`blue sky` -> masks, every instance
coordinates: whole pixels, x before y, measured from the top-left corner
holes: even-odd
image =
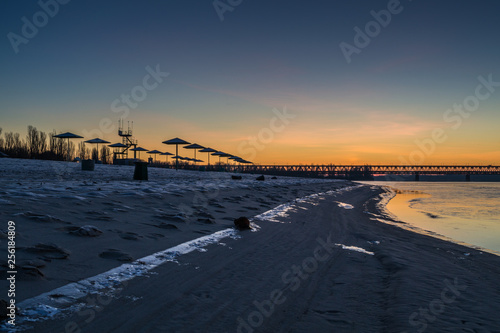
[[[33,16],[42,10],[38,2],[9,1],[0,3],[2,41],[0,45],[0,126],[6,131],[16,131],[24,135],[28,123],[44,131],[70,131],[78,133],[99,129],[99,122],[104,118],[117,122],[121,114],[111,110],[112,102],[143,83],[148,67],[159,66],[168,76],[131,110],[125,121],[134,121],[135,133],[141,145],[149,149],[168,150],[160,142],[177,136],[238,155],[250,138],[259,136],[274,116],[273,109],[286,109],[295,116],[285,128],[259,147],[252,156],[257,163],[399,163],[401,157],[415,150],[415,140],[426,140],[434,128],[448,128],[449,124],[443,122],[443,112],[475,92],[479,75],[500,81],[500,24],[497,16],[500,6],[496,1],[401,1],[399,14],[391,14],[391,20],[348,64],[339,46],[342,41],[353,45],[356,26],[364,30],[366,24],[374,19],[370,12],[385,10],[392,1],[242,1],[224,14],[221,22],[212,1],[70,1],[59,9],[27,44],[20,44],[16,54],[8,37],[9,32],[22,36],[23,16],[33,23]],[[500,163],[500,136],[496,128],[499,121],[500,91],[480,103],[479,109],[456,130],[450,131],[448,140],[438,145],[436,151],[425,158],[425,163]],[[117,133],[101,131],[103,139],[118,142]]]

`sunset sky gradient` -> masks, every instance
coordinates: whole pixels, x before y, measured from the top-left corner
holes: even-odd
[[[26,127],[30,124],[43,131],[74,132],[88,139],[98,136],[113,143],[119,141],[116,128],[119,118],[128,114],[124,121],[134,121],[134,133],[141,147],[173,152],[173,148],[160,142],[176,137],[235,154],[261,164],[330,163],[337,164],[364,163],[399,164],[411,159],[422,164],[500,164],[500,85],[480,88],[480,92],[489,96],[481,100],[476,110],[458,120],[456,112],[446,114],[447,110],[475,95],[481,78],[500,82],[499,1],[401,1],[398,12],[348,63],[339,46],[343,42],[354,45],[355,27],[364,30],[367,23],[375,19],[370,12],[385,10],[392,1],[264,1],[244,0],[224,13],[222,22],[212,1],[72,1],[59,6],[59,10],[27,43],[18,45],[17,54],[7,36],[11,32],[22,36],[23,16],[31,21],[36,13],[42,10],[38,2],[10,1],[0,3],[0,30],[2,37],[0,59],[0,128],[26,135]],[[144,77],[157,67],[170,74],[158,82],[151,78],[145,82],[156,87],[147,91],[147,96],[127,112],[116,107],[125,105],[121,96],[144,84]],[[284,110],[292,116],[283,123],[271,120]],[[442,134],[437,142],[431,138],[437,128]],[[109,119],[115,127],[103,126],[103,119]]]

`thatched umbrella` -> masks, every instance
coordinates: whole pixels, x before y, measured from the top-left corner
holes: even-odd
[[[178,145],[185,145],[190,144],[190,143],[186,141],[179,138],[176,138],[168,140],[161,142],[168,145],[176,145],[176,158],[175,156],[176,162],[176,170],[178,170],[178,161],[179,157],[178,152]]]
[[[208,155],[208,165],[210,165],[210,153],[213,153],[218,152],[214,149],[210,148],[205,148],[201,150],[200,151],[200,152],[207,153]]]
[[[74,138],[83,138],[83,137],[69,132],[65,132],[67,133],[64,133],[52,136],[54,137],[63,139],[66,138],[68,139],[68,155],[67,157],[69,161],[70,159],[70,150],[69,139]]]
[[[198,144],[195,143],[184,147],[186,149],[193,149],[194,151],[194,158],[196,161],[196,150],[202,149],[206,148]]]
[[[139,153],[139,161],[140,159],[140,152],[143,151],[149,151],[146,149],[141,147],[137,147],[130,150],[133,151],[138,151]]]
[[[85,143],[97,144],[97,160],[99,160],[99,153],[98,146],[101,142],[101,144],[106,144],[111,143],[107,141],[99,138],[95,138],[90,140],[85,141]]]
[[[116,154],[120,153],[119,152],[119,149],[122,148],[127,148],[127,145],[126,145],[122,143],[114,143],[116,144],[111,144],[107,146],[113,148],[114,148],[115,157],[116,159]]]
[[[219,165],[221,162],[221,157],[225,157],[226,155],[226,153],[219,151],[216,152],[211,154],[211,155],[216,156],[220,157],[219,158]]]
[[[169,152],[166,152],[159,154],[162,155],[166,156],[166,162],[168,162],[168,156],[172,156],[175,155]]]

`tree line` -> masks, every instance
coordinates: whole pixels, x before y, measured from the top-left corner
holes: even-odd
[[[0,126],[0,151],[13,158],[45,159],[46,160],[68,160],[68,152],[69,154],[69,160],[73,160],[77,156],[81,159],[92,159],[97,160],[97,147],[90,148],[82,141],[76,145],[72,142],[65,139],[55,138],[56,131],[54,130],[48,134],[42,131],[38,131],[36,127],[29,125],[27,128],[27,134],[25,138],[22,138],[19,133],[9,132],[3,133],[3,130]],[[106,164],[112,163],[112,158],[110,148],[104,145],[100,150],[99,155],[101,161]]]

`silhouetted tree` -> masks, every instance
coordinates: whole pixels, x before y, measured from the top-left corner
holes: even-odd
[[[96,147],[94,147],[93,149],[92,147],[91,159],[93,159],[95,161],[99,160],[98,159],[98,151]]]
[[[61,160],[67,160],[68,158],[68,151],[69,151],[69,155],[70,157],[74,156],[75,151],[75,147],[73,143],[71,141],[69,144],[69,150],[68,148],[68,143],[65,139],[56,138],[53,136],[57,134],[55,130],[50,134],[50,149],[51,155],[55,157],[52,159]]]
[[[39,139],[40,141],[39,146],[40,154],[44,153],[47,149],[47,136],[45,132],[40,131],[39,134]]]
[[[2,128],[0,128],[0,151],[3,151],[4,149],[4,140],[1,136],[2,132]]]
[[[111,156],[111,151],[109,147],[105,146],[104,145],[101,149],[100,156],[101,154],[101,160],[103,163],[104,164],[110,164],[112,159]]]
[[[45,138],[42,139],[41,133],[34,127],[30,125],[29,125],[27,129],[27,134],[26,141],[28,153],[30,158],[34,158],[39,157],[44,150],[43,149],[44,144],[43,146],[42,140],[45,140]]]
[[[26,143],[25,141],[20,139],[19,133],[7,132],[5,134],[5,142],[3,143],[4,147],[5,153],[11,156],[11,157],[26,158],[28,157],[28,153]]]
[[[89,159],[91,155],[90,149],[88,147],[87,149],[84,141],[81,141],[78,145],[79,156],[81,160]]]

